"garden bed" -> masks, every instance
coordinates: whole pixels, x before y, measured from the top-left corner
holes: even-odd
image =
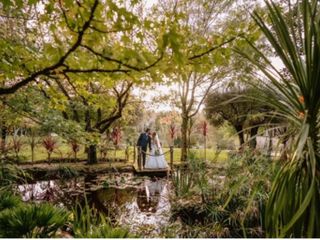
[[[17,162],[17,164],[22,165],[31,165],[40,164],[47,163],[45,164],[56,163],[72,163],[87,162],[87,159],[82,159],[84,158],[79,159],[69,158],[52,158],[50,161],[50,162],[47,160],[38,160],[34,162],[30,161],[21,162]],[[127,162],[127,159],[121,158],[108,158],[104,159],[98,159],[98,162]]]
[[[81,176],[91,174],[113,173],[132,172],[134,171],[133,166],[129,164],[124,164],[119,162],[115,164],[111,165],[108,163],[100,163],[92,165],[89,165],[84,162],[79,162],[75,163],[54,163],[50,164],[46,163],[40,163],[32,165],[28,164],[21,164],[18,166],[26,172],[26,173],[30,175],[31,179],[39,180],[43,180],[61,178],[65,178],[77,176]]]

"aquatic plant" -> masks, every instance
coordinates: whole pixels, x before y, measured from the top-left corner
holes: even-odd
[[[190,170],[194,173],[193,176],[193,181],[196,187],[200,190],[201,198],[203,203],[207,201],[209,190],[210,192],[208,181],[208,175],[207,177],[208,171],[208,165],[206,161],[196,156],[196,154],[192,152],[190,152],[188,158],[188,166]]]
[[[0,164],[0,191],[3,190],[8,189],[6,190],[11,190],[13,186],[14,185],[18,182],[24,182],[28,179],[31,179],[31,176],[27,173],[14,164],[10,162],[6,161],[8,162]]]
[[[265,236],[264,225],[264,219],[265,207],[271,185],[270,183],[275,171],[276,167],[266,156],[245,152],[241,154],[234,155],[228,160],[223,169],[219,171],[219,175],[225,175],[222,182],[215,182],[211,180],[216,176],[211,176],[211,170],[205,162],[191,162],[190,171],[194,172],[192,180],[194,184],[193,194],[188,196],[184,196],[182,200],[175,199],[176,203],[172,205],[172,219],[181,219],[182,223],[182,229],[179,233],[179,237],[201,237],[205,238],[218,237],[261,237]]]
[[[207,204],[207,209],[211,218],[215,221],[219,222],[223,226],[228,229],[232,237],[236,236],[241,237],[259,237],[264,236],[264,222],[265,206],[268,199],[271,186],[271,182],[275,175],[275,173],[278,168],[278,164],[273,162],[266,156],[259,154],[255,154],[248,151],[241,154],[233,155],[229,160],[225,170],[225,179],[223,189],[213,200],[213,202]]]
[[[175,169],[171,177],[174,190],[176,196],[181,197],[186,196],[190,194],[190,191],[194,185],[192,178],[192,172],[188,171],[190,170],[182,169]]]
[[[95,209],[90,207],[85,198],[85,203],[83,206],[78,203],[73,210],[73,217],[72,226],[73,236],[77,238],[128,238],[133,237],[127,229],[119,227],[114,227],[107,221],[107,217],[101,213],[98,213]]]

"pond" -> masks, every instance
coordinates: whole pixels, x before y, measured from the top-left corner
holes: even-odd
[[[88,175],[85,177],[80,177],[67,180],[57,180],[39,181],[17,186],[17,189],[20,193],[24,201],[49,201],[62,206],[70,208],[74,207],[77,202],[83,202],[85,197],[90,205],[107,215],[115,222],[122,226],[129,228],[132,233],[139,233],[140,236],[149,237],[155,237],[159,236],[163,228],[168,225],[170,218],[170,211],[171,205],[169,200],[169,196],[171,189],[171,184],[169,180],[165,178],[136,177],[131,173],[117,173],[119,174]]]

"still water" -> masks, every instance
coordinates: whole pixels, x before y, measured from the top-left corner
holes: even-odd
[[[169,195],[171,186],[169,181],[165,178],[159,178],[137,177],[130,173],[122,173],[119,174],[89,175],[85,177],[80,177],[63,181],[59,180],[38,181],[34,183],[19,185],[17,189],[20,193],[24,201],[36,201],[34,202],[48,201],[70,208],[74,207],[77,202],[83,201],[85,197],[90,205],[94,207],[108,216],[115,222],[122,226],[128,227],[134,233],[139,233],[139,235],[147,237],[154,237],[158,236],[163,228],[168,225],[170,218],[170,211],[171,205],[169,199]]]

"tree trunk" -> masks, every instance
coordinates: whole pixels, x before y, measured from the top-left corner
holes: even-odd
[[[31,157],[32,165],[34,162],[34,147],[35,146],[31,145]]]
[[[89,145],[87,153],[87,160],[88,164],[93,164],[97,163],[97,146],[95,145]]]
[[[187,138],[187,148],[188,150],[191,146],[191,137],[192,129],[194,122],[192,118],[190,118],[188,119],[188,123]]]
[[[250,134],[249,147],[252,149],[256,149],[257,143],[256,136],[258,132],[259,127],[255,126],[257,127],[252,127],[250,130]]]
[[[183,162],[187,160],[188,154],[188,118],[186,117],[182,117],[181,134],[181,162]]]
[[[244,140],[244,136],[243,129],[242,125],[237,125],[235,126],[234,126],[237,132],[237,134],[239,139],[239,143],[240,145],[239,150],[242,150],[244,146],[245,141]]]
[[[7,132],[8,134],[7,128],[4,124],[3,122],[3,125],[1,127],[1,135],[0,148],[1,148],[0,150],[4,152],[2,153],[5,153],[6,146]]]
[[[51,154],[52,153],[48,152],[48,160],[47,158],[48,161],[49,166],[51,163]]]
[[[7,136],[7,128],[4,124],[1,128],[1,138],[4,143],[5,143]]]

